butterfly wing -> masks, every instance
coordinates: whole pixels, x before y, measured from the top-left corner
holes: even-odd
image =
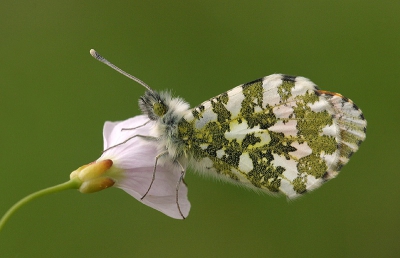
[[[318,187],[324,182],[335,177],[343,166],[365,138],[366,122],[360,109],[350,100],[336,93],[319,90],[314,83],[303,77],[297,77],[274,74],[239,86],[227,92],[213,98],[192,109],[178,125],[179,138],[184,141],[187,153],[191,158],[190,164],[198,171],[220,176],[228,180],[253,189],[273,193],[282,192],[290,198],[293,198]]]

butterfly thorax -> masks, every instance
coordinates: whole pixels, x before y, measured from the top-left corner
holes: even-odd
[[[182,139],[178,137],[178,124],[186,113],[189,112],[189,104],[184,101],[183,99],[171,96],[169,92],[146,91],[144,95],[139,100],[139,106],[143,114],[148,116],[150,120],[156,121],[152,134],[156,137],[159,153],[163,153],[167,152],[170,157],[174,160],[178,160],[185,155],[185,145]]]

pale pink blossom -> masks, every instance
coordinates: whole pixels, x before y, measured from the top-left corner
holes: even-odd
[[[141,200],[149,188],[152,180],[154,167],[157,154],[157,141],[150,141],[139,137],[129,138],[135,135],[143,135],[150,136],[154,122],[150,122],[146,116],[141,115],[123,121],[115,122],[106,122],[103,129],[104,145],[104,150],[106,150],[96,162],[107,160],[112,160],[113,165],[106,174],[110,178],[115,182],[113,186],[122,189],[136,199],[153,208],[173,218],[182,219],[188,215],[190,208],[190,203],[187,197],[188,190],[186,186],[182,181],[179,186],[178,197],[178,204],[176,201],[176,189],[181,173],[181,167],[166,157],[160,158],[156,168],[155,179],[147,195]],[[182,214],[179,211],[179,207]]]

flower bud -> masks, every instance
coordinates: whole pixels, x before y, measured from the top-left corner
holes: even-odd
[[[87,166],[82,169],[78,175],[81,180],[85,182],[86,181],[100,177],[110,168],[113,164],[112,160],[108,159],[104,160],[103,160],[93,163],[91,163]]]
[[[107,188],[113,186],[115,182],[110,178],[102,177],[101,178],[97,178],[87,181],[83,182],[79,189],[80,192],[83,193],[91,193],[99,191]]]
[[[109,177],[110,176],[106,173],[113,170],[110,170],[113,164],[113,161],[109,159],[99,161],[90,163],[86,165],[80,167],[76,170],[71,173],[70,176],[71,179],[78,179],[81,183],[80,188],[79,186],[79,191],[83,193],[91,193],[99,191],[105,189],[114,185],[115,181]]]

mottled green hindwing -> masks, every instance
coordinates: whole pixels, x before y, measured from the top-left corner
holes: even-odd
[[[273,193],[280,192],[292,198],[318,187],[324,182],[336,176],[343,166],[365,138],[366,122],[360,109],[350,100],[339,94],[320,90],[310,81],[303,77],[295,77],[278,74],[274,74],[269,76],[244,84],[211,99],[194,108],[182,118],[178,124],[178,137],[184,146],[185,155],[190,158],[190,164],[200,171],[218,175],[251,188]]]

